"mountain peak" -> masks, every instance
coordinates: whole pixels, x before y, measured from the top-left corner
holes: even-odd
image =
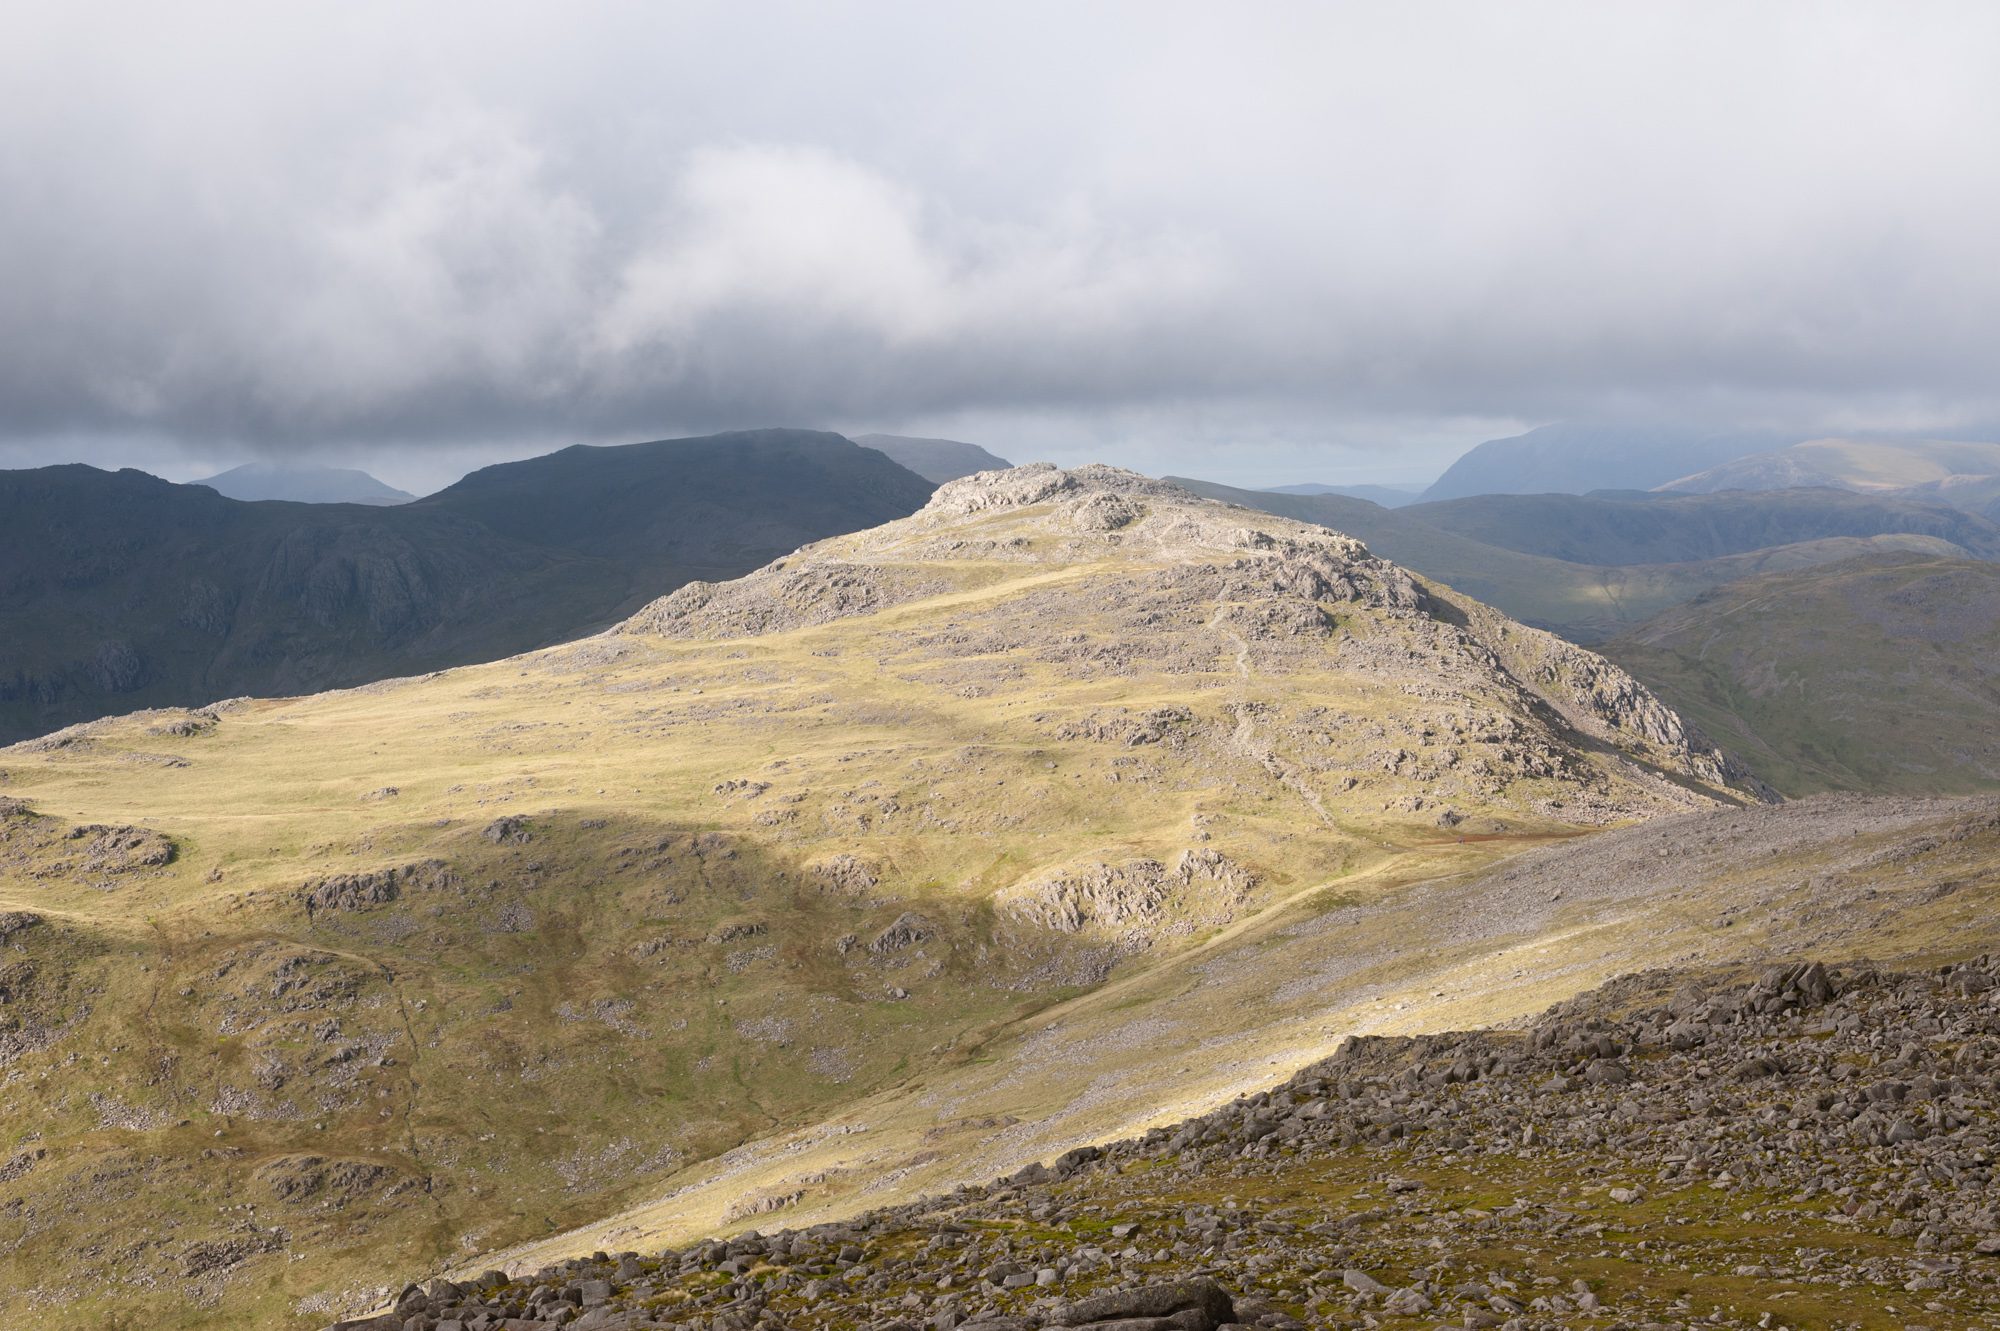
[[[1182,487],[1129,470],[1093,462],[1065,470],[1045,461],[999,470],[979,472],[942,485],[922,512],[944,516],[961,516],[994,509],[1021,508],[1065,498],[1102,495],[1150,497],[1197,501],[1197,497]]]
[[[1323,711],[1332,692],[1360,690],[1372,730],[1409,739],[1383,754],[1439,745],[1434,717],[1448,714],[1457,733],[1517,734],[1521,719],[1546,708],[1531,746],[1548,759],[1501,748],[1462,789],[1484,805],[1531,771],[1592,789],[1590,799],[1565,803],[1561,818],[1619,818],[1689,799],[1688,782],[1710,796],[1757,788],[1737,764],[1616,665],[1373,556],[1360,541],[1333,530],[1200,497],[1176,484],[1110,466],[1035,464],[949,482],[911,517],[811,545],[731,583],[696,582],[654,602],[619,628],[620,635],[690,641],[767,638],[895,612],[862,630],[888,643],[949,637],[962,645],[966,688],[990,674],[1018,684],[1023,655],[1042,661],[1049,680],[1067,687],[1101,675],[1167,679],[1212,673],[1221,659],[1243,685],[1269,689],[1262,715]],[[1417,783],[1433,794],[1399,791],[1383,808],[1451,813],[1436,791],[1461,787],[1455,759]],[[1589,774],[1580,743],[1615,753],[1616,780]],[[1382,696],[1393,696],[1398,719],[1384,727]],[[1351,761],[1397,764],[1377,752]]]
[[[416,496],[388,485],[369,474],[359,470],[304,463],[257,461],[238,466],[196,482],[230,498],[248,501],[273,500],[314,503],[353,503],[381,506],[399,505],[412,501]]]

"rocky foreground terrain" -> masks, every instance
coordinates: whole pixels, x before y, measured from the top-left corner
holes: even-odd
[[[619,1253],[405,1289],[391,1313],[337,1325],[421,1331],[491,1328],[923,1328],[1010,1331],[1092,1326],[1107,1331],[1323,1326],[1603,1327],[1988,1326],[2000,1312],[2000,1203],[1992,1178],[2000,1109],[2000,960],[1986,957],[1921,973],[1797,962],[1756,973],[1647,972],[1555,1007],[1526,1029],[1356,1040],[1281,1085],[1180,1124],[1027,1168],[1004,1180],[802,1231],[748,1232],[661,1254]]]

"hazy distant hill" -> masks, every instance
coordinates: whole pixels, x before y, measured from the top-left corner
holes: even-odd
[[[346,503],[387,506],[409,502],[416,496],[387,485],[364,471],[306,464],[253,461],[192,483],[206,486],[229,498],[248,501],[279,500],[314,503]]]
[[[1941,503],[1980,515],[1992,521],[2000,522],[2000,473],[1990,475],[1957,474],[1903,488],[1895,493],[1901,497],[1915,501]]]
[[[1416,509],[1391,511],[1369,502],[1335,495],[1305,496],[1238,490],[1210,483],[1177,478],[1178,482],[1204,495],[1334,528],[1363,540],[1373,551],[1495,606],[1516,618],[1584,643],[1596,643],[1718,585],[1758,573],[1792,569],[1887,551],[1916,551],[1932,555],[1965,556],[1967,549],[1937,536],[1892,531],[1870,535],[1829,535],[1735,553],[1634,564],[1585,563],[1510,549],[1411,518]],[[1687,550],[1716,547],[1710,540],[1682,547]]]
[[[18,738],[111,712],[254,693],[287,695],[491,658],[585,633],[692,579],[736,576],[811,541],[904,516],[924,503],[933,486],[909,471],[834,434],[764,431],[607,448],[579,448],[480,470],[435,496],[395,507],[238,501],[129,470],[112,474],[77,465],[0,473],[0,738]]]
[[[1985,559],[2000,558],[2000,527],[1984,518],[1937,503],[1921,503],[1900,497],[1818,488],[1705,494],[1493,495],[1414,505],[1402,510],[1400,517],[1512,550],[1589,564],[1630,565],[1695,561],[1831,537],[1870,537],[1893,534],[1933,535]]]
[[[1396,508],[1418,502],[1423,486],[1403,487],[1368,484],[1342,486],[1317,483],[1304,483],[1291,485],[1264,487],[1267,493],[1302,495],[1336,495],[1366,500],[1388,508]]]
[[[1829,790],[1960,791],[2000,785],[2000,564],[1912,555],[1880,556],[1739,581],[1672,609],[1613,640],[1602,649],[1647,682],[1787,795]]]
[[[1006,469],[1014,464],[977,445],[955,440],[879,434],[853,436],[856,443],[882,452],[901,465],[927,479],[940,484],[982,471]]]
[[[1676,426],[1627,426],[1563,422],[1540,427],[1524,434],[1482,443],[1455,461],[1421,497],[1429,501],[1489,494],[1586,493],[1595,490],[1648,489],[1744,455],[1780,448],[1799,437],[1762,432],[1722,431]]]
[[[1730,490],[1760,491],[1798,486],[1827,486],[1867,492],[1894,492],[1984,512],[2000,494],[2000,444],[1966,441],[1819,439],[1728,461],[1658,485],[1663,491],[1709,493]]]

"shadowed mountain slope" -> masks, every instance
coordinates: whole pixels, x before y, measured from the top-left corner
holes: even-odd
[[[1406,914],[1398,896],[1533,845],[1639,820],[1748,805],[1756,795],[1737,767],[1614,665],[1380,559],[1350,539],[1107,468],[1024,468],[948,484],[917,515],[803,548],[738,581],[689,583],[604,635],[520,657],[317,696],[100,720],[0,752],[0,913],[10,936],[2,1141],[40,1134],[9,1175],[0,1216],[0,1280],[47,1326],[309,1325],[375,1298],[374,1271],[455,1265],[623,1212],[683,1194],[692,1208],[670,1223],[751,1222],[804,1201],[750,1187],[767,1156],[737,1149],[795,1132],[826,1147],[856,1139],[877,1096],[922,1101],[914,1137],[900,1108],[880,1121],[896,1162],[787,1187],[819,1204],[911,1185],[947,1151],[974,1165],[1104,1121],[1159,1111],[1161,1077],[1202,1098],[1285,1052],[1320,1057],[1335,1044],[1326,990],[1376,950],[1375,925]],[[1397,931],[1424,966],[1476,966],[1486,993],[1518,960],[1484,971],[1496,948],[1567,945],[1548,891],[1495,890],[1507,909],[1418,909]],[[1110,1081],[1081,1072],[1071,1034],[1110,1017],[1117,1036],[1088,1044]],[[1377,978],[1414,984],[1398,952]]]
[[[980,446],[955,440],[880,434],[854,436],[855,443],[880,451],[899,464],[935,483],[943,483],[983,471],[1007,469],[1012,464]]]
[[[2000,565],[1911,554],[1871,558],[1746,579],[1698,597],[1626,632],[1603,648],[1738,753],[1779,789],[1793,795],[1825,790],[1964,791],[2000,785]]]
[[[394,507],[233,501],[201,486],[178,486],[135,471],[107,473],[79,465],[0,473],[0,738],[16,738],[136,706],[189,705],[247,693],[290,694],[497,657],[593,631],[690,578],[734,576],[806,541],[899,517],[921,506],[933,487],[877,453],[830,434],[767,431],[610,448],[581,448],[485,469],[426,499]]]

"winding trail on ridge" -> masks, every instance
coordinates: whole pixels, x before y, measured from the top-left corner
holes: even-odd
[[[1335,831],[1342,830],[1327,809],[1317,791],[1277,754],[1274,747],[1267,743],[1259,744],[1246,687],[1252,675],[1249,663],[1249,644],[1242,635],[1221,622],[1230,607],[1219,605],[1206,626],[1225,634],[1235,647],[1234,668],[1240,679],[1233,698],[1227,705],[1235,715],[1236,725],[1227,742],[1235,752],[1259,765],[1305,803],[1324,826]]]

